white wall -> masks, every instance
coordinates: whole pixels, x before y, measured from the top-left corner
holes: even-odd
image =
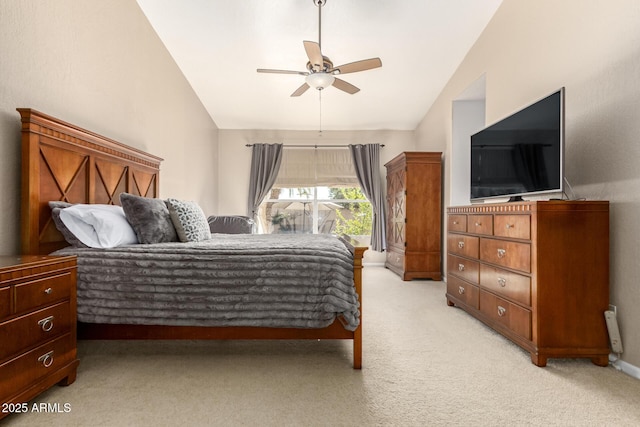
[[[15,109],[19,107],[32,108],[166,159],[161,166],[161,195],[198,200],[206,211],[215,211],[217,207],[217,128],[134,0],[1,0],[0,7],[0,189],[0,254],[13,254],[19,252],[20,208],[20,117]]]
[[[417,130],[419,148],[425,150],[443,143],[449,153],[452,148],[451,104],[461,92],[481,75],[486,74],[486,122],[491,123],[564,86],[566,90],[566,175],[578,197],[609,200],[611,204],[610,239],[610,301],[617,306],[624,347],[623,361],[640,367],[640,336],[634,331],[640,323],[640,264],[637,257],[640,252],[640,223],[636,218],[640,207],[640,98],[640,3],[636,0],[612,0],[607,2],[595,0],[506,0],[502,5],[422,121]],[[445,205],[450,203],[450,182],[445,182]],[[445,158],[445,168],[450,167]]]
[[[323,131],[321,138],[317,131],[265,130],[219,130],[219,157],[218,180],[220,184],[217,203],[219,207],[218,214],[235,214],[246,215],[251,159],[251,149],[245,144],[260,143],[276,143],[314,145],[353,144],[378,143],[386,145],[381,151],[381,160],[380,173],[385,187],[386,170],[384,164],[403,151],[415,151],[415,139],[413,131],[393,131],[389,130],[367,131]],[[385,255],[371,251],[366,251],[364,262],[369,263],[383,263]]]
[[[451,167],[447,176],[450,180],[450,194],[449,205],[466,205],[470,203],[470,164],[471,148],[469,143],[471,135],[477,132],[485,127],[485,99],[481,100],[454,100],[452,106],[452,144],[450,160]]]

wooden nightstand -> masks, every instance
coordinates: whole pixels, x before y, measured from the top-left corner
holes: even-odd
[[[75,381],[78,364],[76,338],[76,260],[74,256],[65,257],[25,255],[21,256],[0,256],[0,403],[4,409],[10,403],[25,403],[57,383],[68,386]],[[0,411],[0,419],[13,411]]]

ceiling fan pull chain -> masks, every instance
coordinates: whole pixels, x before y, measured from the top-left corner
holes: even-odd
[[[319,135],[321,138],[322,134],[322,90],[320,90],[318,91],[319,95]]]

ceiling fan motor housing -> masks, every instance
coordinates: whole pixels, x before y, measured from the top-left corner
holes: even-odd
[[[328,57],[324,56],[323,57],[322,56],[323,60],[322,68],[320,69],[316,69],[313,64],[309,61],[306,66],[310,73],[319,72],[327,72],[332,69],[333,69],[333,63]]]

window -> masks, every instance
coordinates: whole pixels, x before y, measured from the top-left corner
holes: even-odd
[[[267,197],[260,205],[258,216],[261,233],[311,233],[344,234],[356,236],[362,241],[368,241],[371,233],[372,213],[371,205],[363,194],[354,171],[350,153],[347,149],[319,148],[284,148],[282,161],[276,182]]]

